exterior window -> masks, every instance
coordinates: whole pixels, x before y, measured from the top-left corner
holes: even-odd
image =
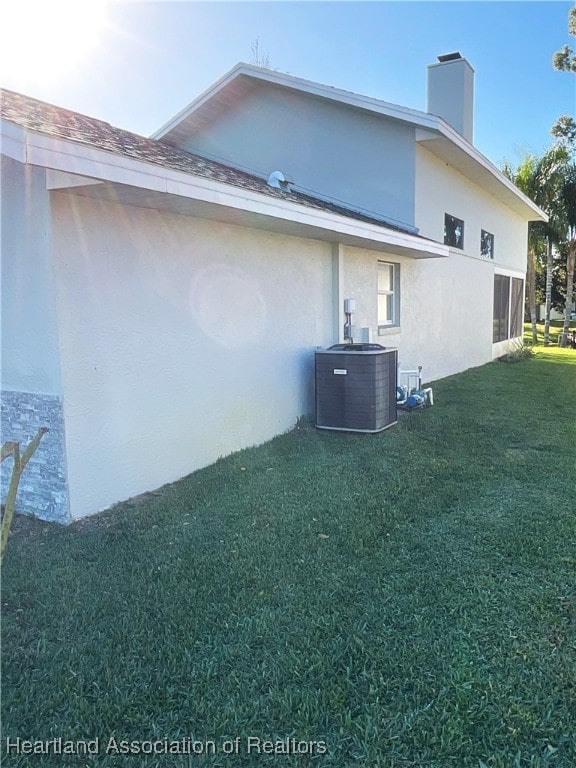
[[[512,278],[511,291],[511,305],[510,328],[510,338],[522,337],[523,333],[523,310],[524,288],[524,281],[517,278]]]
[[[495,275],[494,280],[494,298],[493,321],[493,343],[499,342],[508,338],[509,310],[510,277],[502,275]]]
[[[464,248],[464,221],[457,218],[446,213],[444,219],[444,244],[457,248],[462,249]]]
[[[481,255],[490,259],[494,259],[494,235],[484,230],[481,230]]]
[[[384,262],[378,262],[378,326],[395,326],[399,325],[399,308],[400,264]]]
[[[493,338],[494,343],[522,336],[522,310],[524,291],[524,280],[517,278],[513,278],[503,275],[496,274],[494,278]]]

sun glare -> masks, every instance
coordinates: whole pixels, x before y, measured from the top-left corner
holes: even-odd
[[[42,83],[63,77],[85,62],[94,51],[102,37],[106,21],[106,0],[48,0],[33,2],[14,0],[5,0],[0,11],[0,82]]]

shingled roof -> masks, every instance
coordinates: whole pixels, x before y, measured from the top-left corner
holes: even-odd
[[[325,211],[392,230],[413,234],[413,230],[337,203],[326,201],[296,190],[286,191],[270,187],[264,179],[221,163],[176,148],[161,140],[148,138],[113,126],[106,122],[93,118],[5,89],[0,89],[0,117],[26,129],[75,142],[126,157],[160,166],[164,168],[214,180],[272,197],[287,199],[306,207]]]

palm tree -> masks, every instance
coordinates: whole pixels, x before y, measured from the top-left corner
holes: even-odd
[[[503,173],[523,192],[549,215],[549,222],[530,222],[528,233],[527,276],[527,295],[532,331],[533,344],[537,342],[536,282],[536,263],[543,255],[547,253],[546,307],[547,330],[549,334],[549,321],[551,305],[553,257],[553,246],[560,241],[563,227],[562,205],[558,203],[562,186],[563,170],[568,158],[567,149],[557,145],[550,149],[541,157],[527,154],[515,170],[506,163],[503,168]]]
[[[565,240],[567,248],[567,267],[566,298],[563,328],[562,345],[566,347],[567,343],[574,293],[574,276],[576,257],[576,163],[572,162],[566,169],[564,183],[562,189],[562,197],[566,220],[566,235]]]
[[[562,339],[563,346],[567,345],[568,334],[574,291],[574,272],[576,257],[576,163],[572,162],[567,168],[563,186],[562,195],[566,218],[566,229],[567,271],[566,298]],[[562,116],[552,128],[552,134],[571,149],[574,158],[576,151],[576,122],[572,116]],[[576,55],[574,50],[566,44],[561,50],[553,55],[553,66],[555,70],[576,73]],[[568,31],[571,36],[576,37],[576,4],[570,10],[568,16]]]
[[[532,329],[533,342],[537,343],[536,290],[536,260],[541,245],[540,236],[529,223],[528,236],[527,267],[526,281],[527,280],[526,292]],[[535,177],[536,157],[532,155],[527,155],[516,169],[505,162],[502,168],[503,173],[523,192],[530,197],[536,186],[534,182]]]
[[[549,215],[549,221],[540,226],[547,245],[546,273],[544,346],[549,344],[550,328],[550,317],[552,305],[552,290],[554,259],[554,246],[558,246],[563,240],[566,234],[567,224],[564,192],[569,156],[567,149],[561,145],[556,145],[543,155],[538,164],[539,175],[543,185],[537,193],[535,202]]]

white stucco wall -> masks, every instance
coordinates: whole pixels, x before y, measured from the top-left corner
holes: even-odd
[[[446,297],[445,308],[452,303],[459,307],[462,322],[452,323],[453,344],[462,330],[467,335],[473,348],[470,353],[474,359],[484,354],[486,337],[490,343],[490,358],[495,358],[509,350],[518,340],[509,340],[492,345],[493,278],[496,271],[525,279],[527,252],[528,222],[507,206],[448,166],[422,146],[418,146],[416,168],[416,222],[421,235],[442,241],[444,236],[444,214],[448,213],[464,221],[464,247],[462,251],[454,249],[448,263],[449,267],[440,287],[432,278],[431,284],[435,290],[445,290],[447,280],[452,282],[454,292]],[[494,260],[482,256],[480,246],[482,228],[494,235]],[[458,358],[462,359],[461,353],[457,353]]]
[[[90,514],[121,500],[176,479],[242,447],[257,444],[291,427],[299,416],[313,409],[313,348],[334,343],[332,264],[332,249],[330,245],[144,209],[99,202],[60,192],[53,193],[54,237],[71,510],[74,518]]]
[[[57,395],[61,393],[56,312],[52,263],[50,210],[44,170],[25,165],[11,158],[1,155],[1,291],[2,363],[0,367],[2,389],[6,390]]]
[[[483,259],[495,266],[513,269],[524,273],[526,269],[528,224],[517,213],[453,169],[421,145],[417,145],[416,168],[415,222],[422,236],[443,242],[444,234],[444,214],[448,213],[464,221],[465,227],[463,255]],[[493,261],[481,256],[480,249],[481,229],[493,233],[495,240],[495,252]]]
[[[71,515],[76,518],[102,510],[116,502],[177,479],[242,447],[258,444],[291,427],[298,417],[313,410],[313,349],[338,341],[334,320],[340,309],[336,297],[357,299],[354,325],[371,327],[373,340],[398,349],[401,368],[410,369],[422,364],[426,382],[490,361],[492,354],[493,270],[524,271],[526,222],[419,147],[416,192],[416,222],[422,234],[442,241],[445,210],[466,220],[466,252],[453,252],[449,258],[415,260],[341,245],[341,283],[337,281],[333,245],[168,213],[99,201],[60,191],[51,192],[54,273],[62,379]],[[400,264],[400,326],[377,335],[377,266],[379,259]],[[480,228],[495,234],[496,259],[480,257]]]
[[[492,320],[493,268],[479,260],[452,256],[446,259],[417,260],[346,247],[344,265],[344,295],[356,299],[355,325],[371,327],[373,340],[385,346],[398,348],[400,368],[410,370],[422,364],[425,381],[431,381],[488,362],[492,357]],[[400,267],[400,327],[386,329],[378,336],[377,315],[377,265],[379,260],[397,263]]]

